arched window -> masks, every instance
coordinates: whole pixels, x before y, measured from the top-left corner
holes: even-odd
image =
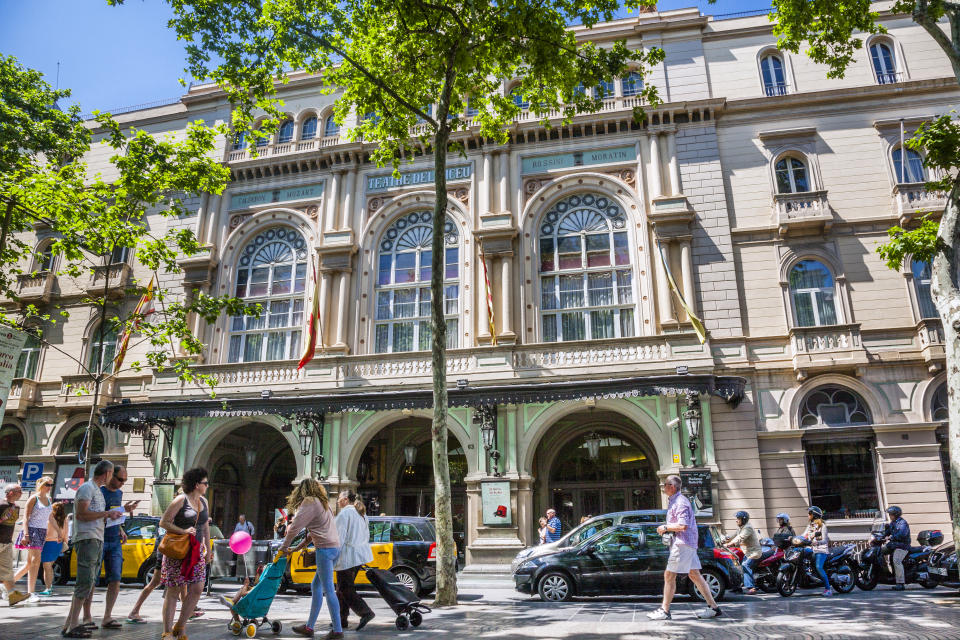
[[[871,58],[873,67],[878,84],[887,84],[896,83],[898,79],[895,56],[890,45],[884,42],[874,42],[870,47]]]
[[[769,96],[785,95],[787,92],[783,60],[777,55],[769,54],[762,58],[760,65],[765,94]]]
[[[927,178],[923,160],[919,153],[911,149],[906,149],[906,163],[903,162],[903,149],[898,147],[892,151],[896,183],[913,183],[926,182]]]
[[[786,156],[777,161],[775,165],[777,192],[782,194],[806,192],[811,190],[808,178],[808,173],[806,164],[798,158],[793,156]]]
[[[97,326],[90,334],[90,344],[88,366],[91,372],[103,371],[108,373],[112,371],[117,342],[117,329],[111,325]]]
[[[256,142],[256,146],[259,147],[267,146],[271,142],[271,137],[269,134],[262,137],[257,137]]]
[[[375,353],[425,351],[431,348],[431,324],[430,293],[433,213],[429,211],[416,211],[397,219],[385,232],[380,242],[376,294]],[[460,307],[459,268],[459,233],[456,225],[448,217],[444,229],[444,310],[447,334],[447,348],[459,347],[458,330]]]
[[[835,288],[832,273],[821,263],[814,260],[802,260],[790,271],[789,280],[790,293],[793,303],[796,326],[801,327],[834,325],[838,323],[835,305]]]
[[[74,454],[79,453],[84,443],[87,427],[87,423],[81,423],[73,427],[64,438],[60,445],[59,454]],[[103,453],[104,449],[104,437],[102,432],[98,427],[94,426],[91,430],[92,439],[91,442],[91,455],[98,455]]]
[[[643,79],[640,73],[632,70],[626,77],[621,79],[622,96],[626,97],[638,95],[643,91]]]
[[[129,248],[125,246],[117,246],[112,251],[110,255],[110,264],[123,264],[127,262],[129,252]]]
[[[0,427],[0,458],[3,462],[15,464],[19,465],[19,461],[18,456],[23,455],[25,447],[25,441],[22,432],[15,426],[8,424]]]
[[[931,417],[933,421],[945,422],[949,419],[948,406],[948,391],[947,384],[943,383],[936,391],[933,396],[931,404]]]
[[[301,126],[301,133],[300,140],[310,140],[316,138],[318,120],[316,116],[311,116],[304,121]]]
[[[233,146],[233,150],[240,150],[245,149],[247,143],[246,142],[247,135],[246,132],[238,132],[234,137]]]
[[[931,288],[931,266],[929,262],[925,262],[912,260],[912,272],[920,316],[922,318],[940,318],[932,299]]]
[[[510,99],[521,109],[525,110],[530,108],[530,102],[522,95],[520,86],[519,85],[510,90],[509,95]]]
[[[278,132],[278,143],[287,143],[292,141],[294,130],[294,124],[292,120],[285,120],[280,126]]]
[[[571,196],[555,204],[542,218],[539,236],[542,338],[546,342],[627,337],[636,335],[633,280],[624,209],[606,196],[588,193]]]
[[[871,414],[866,404],[858,394],[844,387],[837,385],[825,385],[817,388],[809,392],[802,403],[800,411],[800,427],[868,425],[872,423]]]
[[[55,257],[52,244],[49,244],[42,250],[37,258],[37,266],[36,270],[40,272],[49,272],[54,270]]]
[[[307,265],[307,247],[303,235],[290,227],[276,226],[258,233],[245,247],[238,261],[235,295],[250,304],[257,303],[262,304],[262,312],[259,318],[251,316],[234,316],[231,320],[228,354],[228,362],[249,362],[290,359],[299,355]]]
[[[36,376],[38,367],[41,344],[38,338],[32,335],[29,335],[20,353],[17,363],[14,378],[20,378],[37,379]]]
[[[466,117],[473,117],[477,116],[479,112],[474,103],[471,99],[468,98],[466,108]]]
[[[595,97],[601,99],[614,96],[615,90],[615,86],[613,81],[602,80],[594,87],[594,93]]]
[[[324,127],[324,137],[330,137],[339,135],[340,130],[339,126],[335,120],[333,114],[326,119]]]

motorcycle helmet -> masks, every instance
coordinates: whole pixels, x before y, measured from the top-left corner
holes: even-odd
[[[737,521],[739,526],[743,526],[748,522],[750,517],[748,512],[744,511],[745,510],[741,510],[735,513],[735,517]]]
[[[822,509],[816,506],[811,505],[808,509],[808,514],[812,514],[816,518],[822,519],[824,515]]]
[[[789,524],[790,520],[789,514],[782,512],[776,515],[776,518],[779,524],[782,526]]]
[[[902,509],[898,506],[893,505],[887,508],[886,512],[890,515],[895,519],[901,517],[902,513]]]

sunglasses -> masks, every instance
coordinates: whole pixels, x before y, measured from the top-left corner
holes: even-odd
[[[200,481],[196,484],[208,485],[207,486],[209,485],[209,481],[205,480],[204,481]]]

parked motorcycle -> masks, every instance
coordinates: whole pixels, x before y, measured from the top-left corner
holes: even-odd
[[[760,561],[754,571],[754,580],[756,587],[766,593],[774,593],[778,591],[777,582],[780,567],[784,560],[785,550],[791,546],[792,538],[788,535],[778,535],[771,539],[762,539],[763,551]]]
[[[875,526],[871,534],[870,546],[859,554],[858,561],[859,569],[856,575],[856,585],[863,590],[873,590],[879,583],[892,585],[896,582],[889,555],[884,548],[885,542],[883,529]],[[943,533],[937,530],[923,530],[917,535],[921,546],[911,546],[903,562],[905,583],[917,583],[928,589],[936,588],[938,584],[928,572],[927,563],[932,550],[943,541]]]
[[[810,541],[802,537],[794,537],[791,545],[785,552],[777,577],[777,590],[782,597],[789,597],[799,588],[824,588],[823,583],[816,571],[814,554]],[[831,549],[824,567],[831,586],[837,593],[848,593],[854,589],[859,566],[855,558],[855,546],[850,544]]]

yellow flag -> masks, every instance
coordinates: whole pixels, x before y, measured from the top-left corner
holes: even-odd
[[[706,330],[701,319],[697,316],[682,295],[672,275],[670,268],[664,255],[660,241],[658,239],[657,243],[659,255],[671,289],[679,301],[681,306],[686,313],[701,343],[705,343],[706,337]]]

